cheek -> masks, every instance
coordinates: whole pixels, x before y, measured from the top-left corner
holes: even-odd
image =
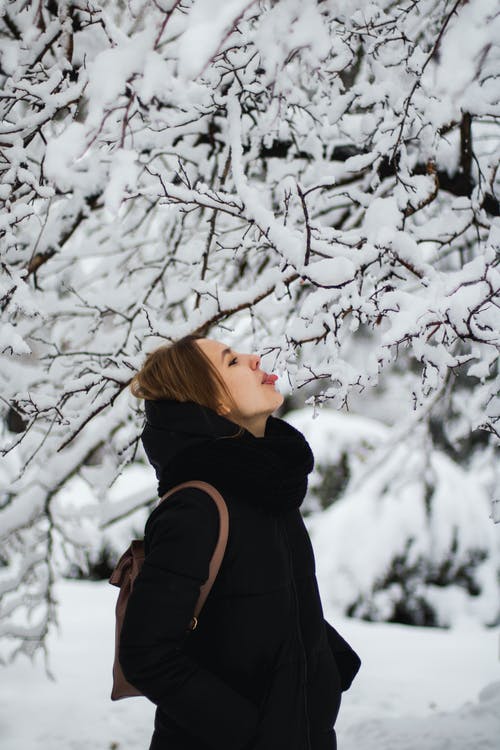
[[[269,403],[269,394],[265,392],[265,387],[255,382],[254,378],[233,378],[233,382],[230,384],[231,392],[241,412],[246,415],[251,414],[257,409],[263,405]]]
[[[226,380],[233,397],[240,407],[255,400],[256,394],[255,384],[243,377],[234,375]]]
[[[242,416],[248,417],[263,409],[270,409],[275,410],[283,403],[284,398],[278,390],[255,382],[255,376],[242,377],[240,373],[232,373],[225,378],[227,384]]]

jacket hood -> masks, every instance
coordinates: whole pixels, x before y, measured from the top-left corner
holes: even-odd
[[[233,437],[240,429],[238,425],[209,408],[194,402],[180,402],[172,400],[145,400],[146,423],[142,435],[142,441],[149,460],[155,470],[158,479],[184,452],[195,451],[212,443],[219,438]],[[248,430],[244,429],[243,437],[256,439]]]

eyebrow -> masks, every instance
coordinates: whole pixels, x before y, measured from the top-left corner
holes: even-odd
[[[223,351],[222,349],[221,358],[222,363],[224,360],[224,356],[231,353],[231,349],[229,348],[225,348]]]

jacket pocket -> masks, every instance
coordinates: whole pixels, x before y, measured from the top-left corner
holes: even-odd
[[[306,721],[304,707],[301,663],[297,660],[280,663],[278,667],[272,671],[267,688],[263,695],[260,707],[261,716],[254,743],[243,750],[276,750],[281,747],[290,750],[300,750],[306,746]]]
[[[339,671],[342,691],[346,691],[351,685],[353,680],[360,668],[361,664],[361,659],[350,645],[340,634],[336,629],[325,620],[326,633],[329,645],[334,657]]]

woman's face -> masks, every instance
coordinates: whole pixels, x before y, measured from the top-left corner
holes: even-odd
[[[263,435],[267,417],[275,411],[284,401],[284,397],[275,387],[274,382],[263,383],[267,373],[260,369],[260,357],[255,354],[246,354],[235,351],[223,343],[212,339],[200,338],[197,343],[219,372],[238,407],[239,415],[232,415],[228,404],[222,403],[220,412],[224,415],[242,425],[255,434]]]

